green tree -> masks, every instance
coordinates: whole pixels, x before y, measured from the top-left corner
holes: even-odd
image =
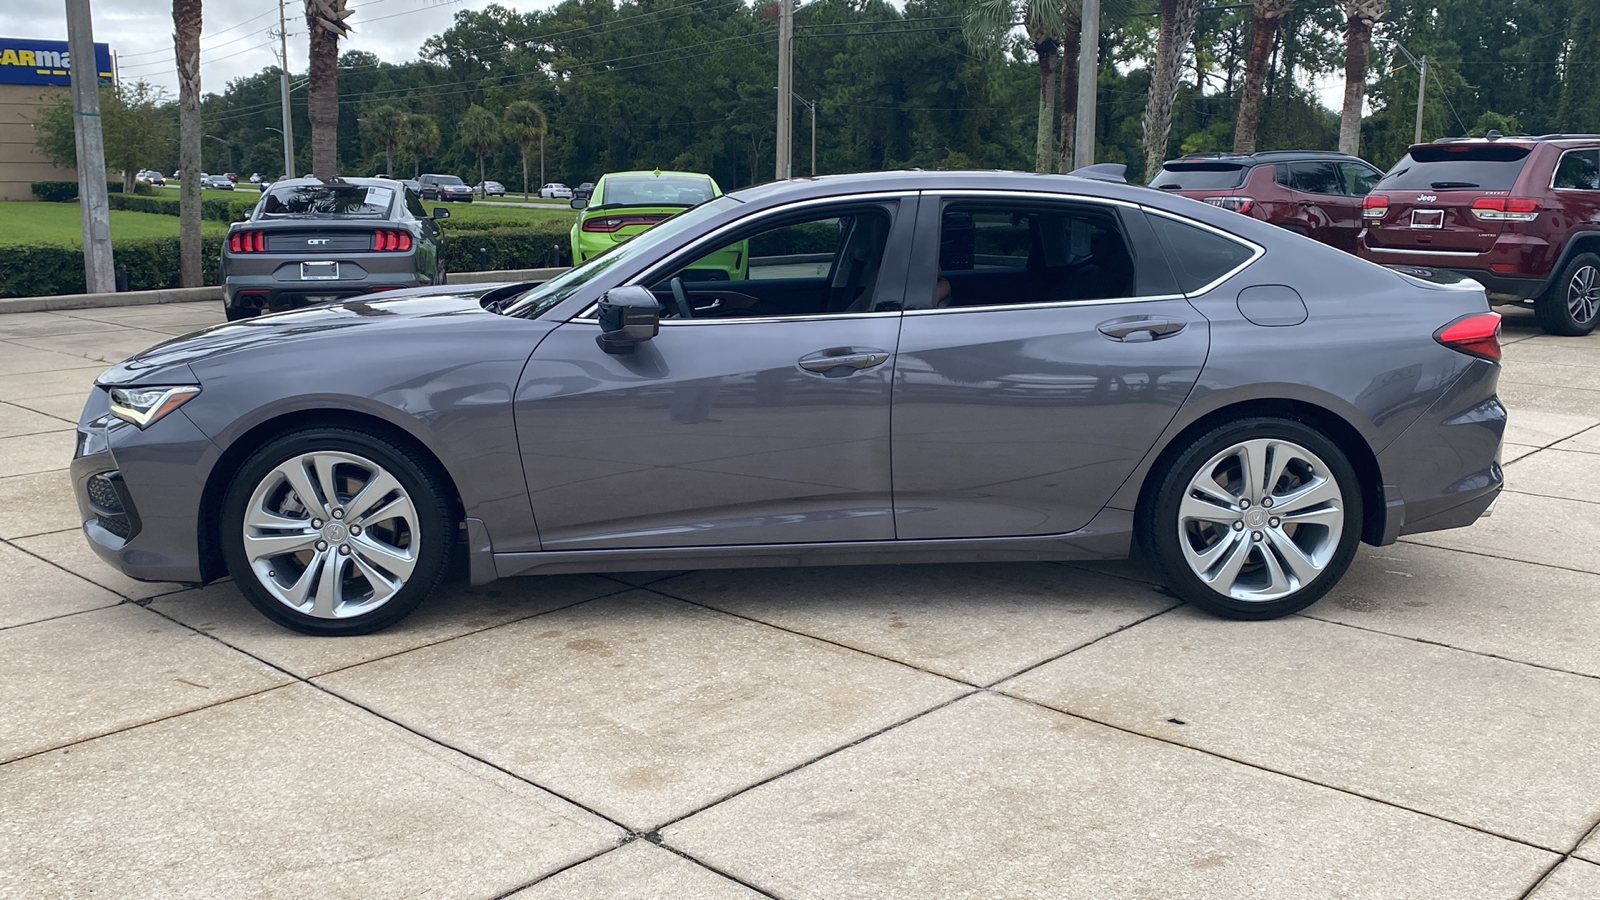
[[[1263,96],[1270,57],[1280,23],[1293,6],[1295,0],[1256,0],[1253,11],[1253,31],[1240,98],[1232,152],[1243,154],[1254,153],[1256,148]]]
[[[969,40],[974,46],[993,48],[1009,43],[1011,30],[1020,19],[1038,64],[1039,100],[1035,150],[1035,172],[1050,171],[1052,132],[1055,121],[1057,75],[1055,68],[1066,23],[1063,13],[1063,0],[979,0],[965,20]]]
[[[395,173],[393,154],[400,145],[406,112],[391,104],[384,104],[371,109],[360,121],[361,128],[370,143],[382,148],[385,156],[385,173],[394,178]]]
[[[143,81],[100,87],[100,104],[105,155],[108,167],[122,172],[125,191],[131,192],[136,173],[141,169],[163,165],[169,155],[169,144],[173,139],[173,125],[164,93]],[[62,94],[55,103],[42,109],[35,120],[36,142],[41,152],[54,163],[65,168],[76,168],[77,156],[72,107],[70,95]]]
[[[1365,97],[1373,28],[1387,10],[1388,0],[1341,0],[1341,6],[1347,19],[1346,38],[1345,91],[1340,123],[1339,151],[1353,155],[1358,154],[1360,145],[1362,112]]]
[[[473,104],[462,117],[456,130],[460,143],[473,153],[478,159],[479,184],[485,181],[485,158],[500,147],[503,137],[499,120],[484,107]]]
[[[440,131],[437,124],[429,117],[417,114],[408,113],[403,116],[399,137],[399,147],[411,154],[413,159],[413,178],[420,177],[421,159],[433,156],[439,149],[441,142]]]
[[[504,137],[518,146],[521,154],[523,195],[525,200],[529,198],[529,153],[532,146],[543,139],[548,130],[549,123],[545,110],[537,103],[527,100],[519,100],[508,105],[503,112],[501,126]]]
[[[1179,64],[1193,34],[1202,0],[1161,0],[1158,38],[1151,73],[1151,82],[1143,116],[1144,176],[1147,181],[1153,179],[1167,157],[1173,107],[1179,88]]]

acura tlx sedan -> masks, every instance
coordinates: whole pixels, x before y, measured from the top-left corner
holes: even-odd
[[[222,325],[157,346],[104,372],[83,412],[72,470],[87,539],[99,554],[136,579],[205,583],[229,575],[260,612],[293,630],[328,635],[371,632],[400,620],[435,589],[455,556],[476,583],[522,574],[678,568],[1123,557],[1136,539],[1178,595],[1221,616],[1261,620],[1306,608],[1338,582],[1361,542],[1382,546],[1405,534],[1470,525],[1491,508],[1501,488],[1498,320],[1480,287],[1420,269],[1390,270],[1221,208],[1127,184],[1098,166],[1079,177],[957,172],[878,173],[769,184],[704,202],[546,283],[420,287]],[[739,270],[704,264],[736,246],[753,255]]]

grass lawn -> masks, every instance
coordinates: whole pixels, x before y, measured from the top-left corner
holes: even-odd
[[[549,207],[529,205],[500,206],[478,202],[472,203],[424,201],[424,207],[430,211],[442,207],[449,210],[451,218],[445,222],[446,229],[452,221],[491,221],[507,225],[524,225],[540,222],[557,221],[570,225],[576,218],[576,212],[567,207]]]
[[[60,203],[29,201],[0,202],[0,245],[38,243],[81,246],[82,226],[78,203]],[[180,220],[174,216],[118,210],[111,210],[112,239],[177,236]],[[226,223],[208,221],[201,223],[204,234],[224,234],[227,229]]]

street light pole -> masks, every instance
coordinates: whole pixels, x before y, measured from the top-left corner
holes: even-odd
[[[70,60],[70,77],[74,116],[74,130],[87,292],[108,293],[116,289],[110,230],[108,190],[99,97],[99,72],[95,54],[89,0],[65,0]]]
[[[292,121],[290,97],[284,0],[279,0],[280,26],[279,32],[281,56],[281,98],[282,132],[284,144],[284,175],[288,178],[295,178]]]
[[[792,177],[792,110],[791,99],[793,80],[793,68],[792,48],[794,5],[793,0],[780,0],[779,16],[778,73],[778,94],[775,173],[776,179],[783,180]]]

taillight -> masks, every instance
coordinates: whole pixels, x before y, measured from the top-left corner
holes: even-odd
[[[237,231],[229,236],[228,248],[231,253],[253,253],[266,252],[264,236],[264,231]]]
[[[1363,214],[1365,218],[1377,220],[1382,219],[1388,212],[1389,203],[1386,197],[1369,194],[1363,199]]]
[[[1204,198],[1202,202],[1232,211],[1247,214],[1253,209],[1254,202],[1253,198],[1245,196],[1219,196]]]
[[[1481,220],[1495,221],[1530,222],[1537,218],[1539,207],[1538,201],[1530,198],[1484,197],[1474,201],[1471,208],[1474,215]]]
[[[1501,315],[1495,311],[1468,315],[1458,319],[1437,331],[1434,336],[1442,345],[1463,353],[1493,361],[1501,360],[1501,350],[1498,338],[1501,325]]]
[[[584,222],[582,230],[586,232],[597,233],[614,233],[626,227],[642,225],[650,227],[668,217],[664,216],[620,216],[618,217],[606,217],[590,219]]]
[[[409,232],[401,231],[380,230],[375,232],[373,249],[382,252],[406,252],[412,249],[412,238]]]

